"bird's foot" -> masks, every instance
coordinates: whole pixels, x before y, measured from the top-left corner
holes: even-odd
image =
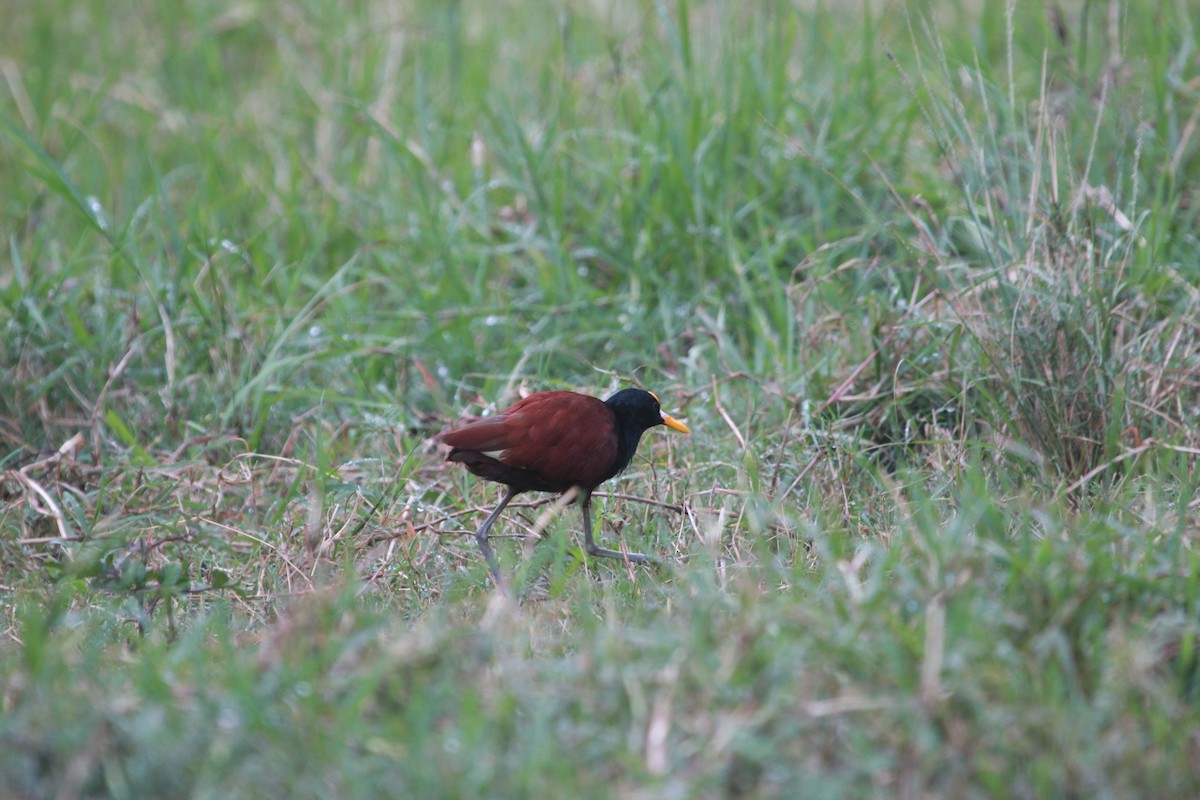
[[[602,547],[591,543],[585,549],[590,556],[617,560],[632,563],[645,563],[663,567],[664,562],[656,557],[634,552],[625,552]]]

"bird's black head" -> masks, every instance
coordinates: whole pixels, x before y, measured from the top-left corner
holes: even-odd
[[[684,433],[690,432],[686,425],[662,412],[657,397],[648,391],[634,388],[619,391],[603,402],[612,410],[616,420],[618,443],[618,455],[614,474],[624,469],[632,459],[642,433],[646,430],[658,425],[665,425],[674,430]]]
[[[666,423],[657,398],[650,392],[634,388],[626,388],[614,394],[604,401],[613,412],[622,426],[631,430],[636,430],[639,434],[646,429]]]

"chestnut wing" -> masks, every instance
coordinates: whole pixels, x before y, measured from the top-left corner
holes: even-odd
[[[463,450],[479,452],[493,452],[502,451],[508,448],[512,437],[507,411],[492,416],[462,423],[457,427],[443,432],[435,438],[457,450]]]
[[[500,459],[506,465],[535,472],[556,483],[593,488],[611,475],[617,454],[615,419],[610,409],[601,400],[571,392],[544,392],[529,397],[507,410],[510,420],[510,440]]]

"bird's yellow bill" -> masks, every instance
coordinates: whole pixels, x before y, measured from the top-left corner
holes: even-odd
[[[682,422],[664,413],[662,415],[664,425],[671,429],[686,434],[690,434],[689,428]]]

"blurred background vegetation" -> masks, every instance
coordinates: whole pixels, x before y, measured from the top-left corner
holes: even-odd
[[[8,8],[0,48],[0,627],[0,796],[628,796],[1188,796],[1200,788],[1198,507],[1200,79],[1196,9],[1181,0],[818,2],[268,2],[47,2]],[[603,539],[658,553],[674,566],[661,572],[585,562],[574,540],[576,519],[531,496],[503,518],[499,549],[521,597],[515,608],[494,597],[470,535],[498,491],[446,466],[429,439],[452,418],[504,406],[525,392],[564,387],[598,395],[642,384],[694,430],[692,437],[648,436],[634,465],[598,499]]]

